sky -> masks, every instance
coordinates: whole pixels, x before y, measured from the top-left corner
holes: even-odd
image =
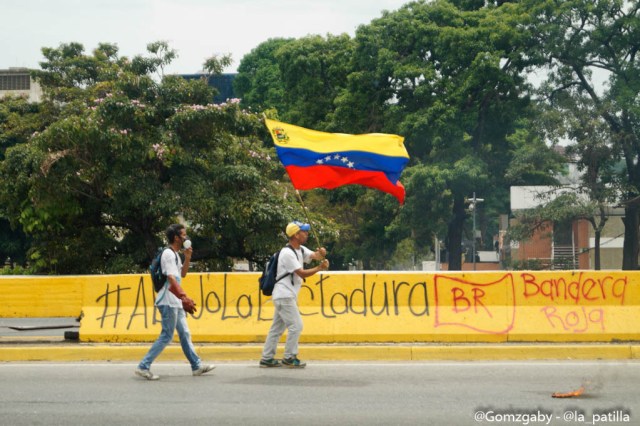
[[[381,16],[383,10],[395,11],[411,0],[148,0],[5,0],[0,10],[0,69],[15,67],[39,68],[39,62],[44,59],[41,53],[41,47],[58,47],[61,43],[80,42],[88,54],[101,42],[117,44],[121,56],[133,56],[146,53],[146,44],[163,39],[178,53],[178,57],[165,71],[171,73],[194,73],[200,71],[205,59],[214,55],[231,54],[234,62],[225,72],[235,72],[242,57],[263,42],[271,38],[288,37],[297,38],[312,34],[355,34],[357,27]]]

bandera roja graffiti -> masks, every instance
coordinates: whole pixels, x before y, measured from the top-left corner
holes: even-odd
[[[569,279],[562,277],[556,278],[554,277],[541,280],[531,273],[522,273],[521,275],[524,286],[524,297],[527,298],[542,296],[552,301],[559,300],[571,300],[578,304],[582,302],[589,302],[609,300],[613,299],[618,301],[620,305],[624,305],[625,297],[628,281],[628,276],[615,277],[611,275],[593,276],[584,272],[577,272]]]
[[[636,340],[640,338],[640,327],[630,327],[640,315],[640,273],[620,271],[511,271],[470,273],[460,272],[334,272],[320,274],[305,282],[299,294],[299,309],[304,319],[305,337],[314,342],[351,341],[523,341],[538,340],[587,341]],[[199,311],[189,318],[194,338],[203,341],[257,341],[264,337],[273,315],[273,304],[258,289],[256,273],[204,273],[189,275],[183,283],[187,292],[196,302]],[[143,341],[156,333],[161,321],[153,305],[155,294],[146,274],[83,277],[83,318],[79,337],[88,341]]]

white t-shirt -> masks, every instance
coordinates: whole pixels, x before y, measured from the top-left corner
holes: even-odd
[[[168,276],[171,275],[175,277],[179,285],[181,284],[181,279],[182,259],[170,248],[164,250],[161,259],[161,267],[164,274]],[[182,301],[169,291],[169,284],[168,278],[164,286],[158,293],[155,303],[157,306],[166,305],[176,308],[182,308]]]
[[[287,246],[281,249],[278,262],[277,272],[276,276],[279,277],[287,273],[293,273],[276,282],[272,295],[272,299],[296,298],[302,285],[303,279],[293,272],[304,267],[302,263],[308,263],[312,260],[311,256],[313,252],[306,247],[302,246],[294,252],[291,248]],[[293,278],[293,286],[292,283],[292,276]]]

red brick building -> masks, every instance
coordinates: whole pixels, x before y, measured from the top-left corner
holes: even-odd
[[[512,244],[511,249],[511,260],[513,264],[528,265],[533,269],[590,269],[590,224],[584,220],[579,220],[572,223],[559,224],[549,222],[545,228],[536,232],[531,239]]]

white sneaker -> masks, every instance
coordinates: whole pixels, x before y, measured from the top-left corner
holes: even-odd
[[[208,372],[212,371],[215,367],[215,365],[209,365],[203,364],[197,370],[193,370],[192,374],[194,375],[192,376],[200,376]]]
[[[145,370],[138,368],[135,370],[135,374],[139,376],[148,380],[158,380],[160,377],[154,374],[149,370]]]

